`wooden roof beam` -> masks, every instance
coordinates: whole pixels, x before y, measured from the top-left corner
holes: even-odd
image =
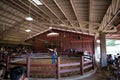
[[[1,8],[0,6],[0,10],[1,9],[10,14],[21,19],[21,21],[26,21],[24,16],[26,16],[24,13],[22,16],[20,15],[9,11],[4,8]],[[9,27],[9,30],[14,29],[14,27],[17,27],[15,26],[10,29]],[[33,22],[37,22],[35,18],[33,21]],[[38,26],[39,25],[35,24],[36,25]],[[21,12],[20,11],[20,13],[21,13]],[[44,27],[43,26],[43,28],[44,28]],[[8,32],[8,29],[7,30]]]
[[[25,15],[28,12],[28,9],[25,9],[23,6],[19,5],[18,3],[17,6],[19,6],[20,8],[16,7],[15,5],[13,5],[13,3],[10,3],[8,1],[5,0],[2,0],[3,3],[6,3],[3,6],[6,6],[7,8],[13,9],[20,12],[20,13],[22,13],[22,15],[21,16],[23,17],[22,15],[24,15],[24,19],[26,15]],[[33,18],[36,18],[36,17],[39,18],[40,17],[34,14],[32,12],[31,15],[33,15]],[[20,8],[22,8],[22,10]],[[15,4],[15,1],[14,4]],[[16,14],[16,13],[13,13]],[[8,4],[6,5],[6,4]],[[12,1],[13,2],[13,1]],[[8,6],[9,5],[9,6]],[[19,14],[18,14],[19,15]]]
[[[46,4],[45,0],[41,0],[41,1],[53,14],[63,23],[65,22],[60,18],[59,17],[50,7]]]
[[[29,0],[34,6],[46,15],[50,18],[50,15],[47,13],[42,9],[33,2],[34,1]],[[55,14],[54,16],[56,17]],[[48,10],[49,10],[49,9],[48,8]],[[53,14],[53,13],[52,12],[52,14]]]
[[[112,2],[109,7],[105,15],[104,16],[104,17],[98,30],[101,31],[105,32],[106,31],[108,30],[108,27],[110,24],[120,12],[120,7],[119,3],[120,5],[120,0],[112,0]],[[111,16],[111,14],[112,14],[112,15]]]
[[[16,1],[11,0],[12,2],[18,6],[23,9],[21,12],[23,12],[24,9],[25,15],[26,13],[29,14],[29,9],[23,7],[25,6],[22,6],[18,3],[14,2]],[[35,10],[35,13],[32,12],[32,7],[31,9],[31,17],[32,15],[36,17],[36,18],[45,19],[43,16],[39,15],[38,16],[38,12],[37,15],[35,14],[36,12]],[[29,8],[29,6],[27,7]],[[18,8],[17,9],[18,11]]]
[[[70,22],[72,28],[73,27],[74,28],[75,27],[71,20],[69,18],[66,14],[64,10],[63,10],[58,2],[58,0],[54,0],[54,1],[58,7],[62,12],[69,22]],[[77,27],[78,27],[78,26],[77,25]]]
[[[90,0],[89,1],[89,22],[91,22],[92,17],[91,13],[92,15],[92,2],[94,1]],[[89,29],[89,35],[91,33],[93,29],[91,28],[91,24],[88,25]]]
[[[79,30],[80,28],[83,33],[83,29],[80,23],[79,22],[78,16],[76,11],[75,6],[73,0],[70,0],[70,2],[75,13],[78,23]]]
[[[4,15],[3,14],[5,13],[1,14],[0,13],[0,17],[3,17],[10,20],[11,20],[15,22],[19,22],[17,20]]]
[[[43,15],[38,12],[31,7],[31,14],[33,10],[36,14],[37,12],[37,16],[38,15],[45,19],[46,20],[48,19]],[[21,2],[19,3],[23,3],[22,4],[29,8],[30,6],[20,0],[17,0]],[[29,2],[30,4],[32,3],[30,2]]]

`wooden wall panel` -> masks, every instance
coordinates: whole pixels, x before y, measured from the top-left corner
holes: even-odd
[[[58,51],[66,49],[75,49],[79,51],[88,51],[90,53],[94,53],[94,36],[82,34],[68,32],[57,30],[53,30],[51,31],[58,32],[59,34],[59,36],[53,37],[47,37],[47,35],[50,31],[44,33],[34,37],[32,38],[34,39],[33,46],[36,51],[43,52],[47,52],[47,48],[49,47],[50,48],[55,47],[55,43],[57,46],[56,46],[58,49]],[[30,41],[28,40],[27,40],[28,42]]]

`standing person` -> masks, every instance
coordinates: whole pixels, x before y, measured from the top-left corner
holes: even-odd
[[[114,62],[114,67],[112,68],[120,70],[120,56],[117,57],[119,58],[115,61]]]
[[[57,48],[51,49],[47,48],[51,51],[52,51],[52,64],[55,64],[55,60],[57,55]]]

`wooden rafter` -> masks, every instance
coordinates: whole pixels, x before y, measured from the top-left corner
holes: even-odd
[[[80,28],[83,33],[83,30],[78,18],[78,17],[75,7],[73,0],[70,0],[70,2],[75,13],[78,23],[79,30]]]
[[[71,25],[71,27],[76,27],[74,25],[66,13],[61,7],[61,6],[58,2],[58,0],[54,0],[54,1],[61,11],[70,23]]]
[[[119,13],[120,11],[119,5],[117,4],[120,4],[120,0],[113,0],[106,13],[101,24],[99,28],[99,31],[103,31],[104,32],[108,30],[108,27],[110,24]]]

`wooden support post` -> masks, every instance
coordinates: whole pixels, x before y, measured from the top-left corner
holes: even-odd
[[[7,56],[6,59],[6,71],[9,71],[9,68],[10,56]]]
[[[92,55],[92,61],[93,69],[95,69],[95,57],[93,53]]]
[[[59,80],[60,78],[60,57],[58,57],[57,60],[57,79]]]
[[[26,62],[27,66],[26,64],[27,68],[27,76],[29,79],[30,75],[30,56],[27,56],[26,58]]]
[[[101,61],[101,67],[107,67],[107,60],[106,47],[106,42],[105,33],[102,33],[101,31],[100,36],[100,50],[101,58],[100,63]]]
[[[83,70],[84,64],[84,56],[80,56],[80,71],[82,76],[84,73],[84,68]]]

